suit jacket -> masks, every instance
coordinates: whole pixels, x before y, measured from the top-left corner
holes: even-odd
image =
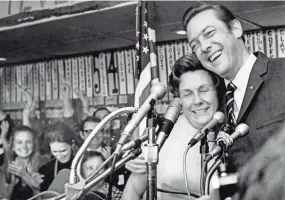
[[[247,162],[260,148],[266,141],[271,136],[278,130],[285,119],[285,59],[278,58],[270,59],[261,53],[257,52],[255,55],[257,59],[252,69],[249,79],[246,91],[237,120],[237,124],[246,123],[249,127],[249,134],[242,138],[236,140],[231,150],[231,158],[234,165],[239,168]]]

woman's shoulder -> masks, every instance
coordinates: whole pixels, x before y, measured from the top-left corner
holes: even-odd
[[[55,159],[51,159],[48,155],[39,155],[39,164],[40,162],[39,167],[40,167],[45,165],[50,162],[54,160]]]
[[[55,161],[56,159],[54,158],[48,161],[49,160],[45,160],[46,158],[42,157],[44,158],[40,158],[43,159],[43,162],[45,162],[45,164],[42,164],[39,169],[39,172],[43,172],[48,170],[52,170],[54,169]]]

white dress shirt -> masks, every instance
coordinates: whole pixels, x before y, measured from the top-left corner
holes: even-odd
[[[250,54],[248,58],[244,64],[240,69],[233,80],[232,83],[237,87],[234,93],[234,103],[235,101],[234,111],[235,119],[237,119],[241,108],[242,102],[244,98],[250,75],[251,71],[256,60],[256,57],[252,54]],[[231,82],[225,79],[225,82],[226,86]]]

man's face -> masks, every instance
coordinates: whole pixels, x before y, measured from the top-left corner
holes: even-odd
[[[83,137],[84,138],[81,138],[85,140],[96,127],[100,123],[94,122],[92,122],[88,121],[84,123],[83,128],[83,132],[82,130],[83,134],[82,133]],[[99,148],[101,146],[104,135],[104,128],[102,131],[98,132],[91,142],[89,146],[90,147],[94,148],[95,149]]]
[[[204,67],[212,71],[220,76],[229,80],[233,79],[241,66],[239,66],[239,59],[237,55],[237,50],[239,42],[237,38],[241,37],[242,30],[229,30],[225,23],[219,19],[216,15],[215,11],[211,10],[205,10],[193,17],[189,22],[187,26],[187,35],[191,49],[196,55],[199,60]]]

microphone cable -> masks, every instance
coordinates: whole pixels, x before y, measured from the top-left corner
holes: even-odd
[[[184,179],[186,187],[186,189],[189,200],[192,200],[190,189],[189,185],[188,184],[188,177],[187,173],[186,162],[187,154],[189,150],[191,147],[191,145],[188,145],[184,152],[183,157],[183,169]]]
[[[59,196],[60,194],[60,193],[53,191],[44,191],[42,192],[37,194],[26,200],[32,200],[44,195],[50,194],[55,196]],[[50,196],[49,198],[51,198]]]
[[[159,188],[157,188],[158,193],[159,192],[166,193],[177,194],[184,195],[188,195],[188,194],[184,192],[172,191],[166,190]],[[190,195],[196,198],[200,198],[201,196],[195,193],[190,193]]]
[[[207,167],[208,164],[210,160],[204,160],[202,164],[200,179],[200,191],[201,195],[205,195],[205,185],[204,183],[206,174],[205,174]]]
[[[108,198],[106,199],[111,200],[112,200],[112,194],[113,178],[113,174],[115,169],[115,165],[117,160],[118,154],[114,154],[113,161],[112,159],[111,171],[109,179],[109,183],[108,194]]]

